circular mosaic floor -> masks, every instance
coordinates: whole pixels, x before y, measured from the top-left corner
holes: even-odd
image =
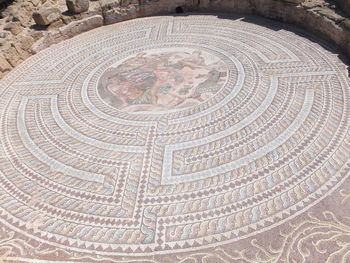
[[[190,251],[237,241],[262,233],[294,218],[312,207],[342,184],[348,176],[350,151],[349,120],[349,82],[344,65],[337,57],[317,42],[264,20],[222,19],[212,16],[190,16],[146,18],[100,28],[54,46],[30,58],[1,82],[0,113],[1,120],[0,163],[0,225],[28,240],[61,249],[100,256],[131,255],[137,256]]]

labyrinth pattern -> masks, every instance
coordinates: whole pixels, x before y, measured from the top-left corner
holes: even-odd
[[[247,240],[295,219],[317,205],[347,181],[350,167],[349,100],[350,87],[345,66],[338,57],[318,41],[275,23],[258,19],[227,19],[206,15],[141,18],[97,29],[54,46],[30,58],[0,82],[0,255],[10,258],[33,259],[44,262],[50,252],[68,262],[127,256],[143,256],[186,253]],[[122,110],[102,96],[98,89],[102,76],[121,61],[144,56],[150,52],[153,62],[162,56],[168,63],[157,65],[158,74],[153,72],[146,59],[138,76],[153,76],[152,85],[163,78],[162,96],[178,96],[171,74],[177,82],[184,83],[182,93],[190,92],[191,86],[210,87],[213,72],[219,72],[214,88],[209,93],[193,91],[191,97],[166,110],[134,111]],[[207,63],[199,53],[216,59],[214,64]],[[178,66],[183,56],[182,66],[192,63],[192,72]],[[115,96],[127,90],[125,82]],[[194,76],[195,61],[202,63]],[[185,75],[176,77],[169,67]],[[123,102],[134,103],[132,94]],[[136,89],[141,95],[144,83]],[[188,53],[198,58],[190,60]],[[151,98],[147,103],[156,103]],[[170,58],[177,63],[171,65]]]

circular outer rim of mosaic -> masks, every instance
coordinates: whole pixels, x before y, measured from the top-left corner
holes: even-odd
[[[222,19],[208,15],[182,17],[169,16],[138,19],[93,30],[45,50],[27,60],[0,82],[1,151],[0,182],[0,223],[41,242],[76,251],[108,255],[129,255],[140,256],[193,250],[236,241],[275,227],[305,211],[329,194],[348,178],[350,166],[349,105],[349,83],[344,66],[338,58],[312,38],[263,19],[253,18],[249,21]],[[206,102],[180,111],[146,115],[122,112],[107,105],[98,96],[96,88],[101,74],[117,61],[139,52],[162,47],[183,47],[204,50],[220,58],[228,68],[228,81],[218,93]]]

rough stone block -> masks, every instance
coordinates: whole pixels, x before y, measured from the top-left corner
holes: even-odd
[[[11,47],[11,43],[7,40],[3,38],[0,38],[0,49],[4,50],[9,48]]]
[[[19,46],[22,50],[26,51],[30,51],[32,46],[35,41],[33,37],[26,35],[21,36],[23,35],[21,35],[18,39]]]
[[[3,72],[11,70],[12,68],[10,64],[8,62],[4,57],[0,56],[0,71]]]
[[[126,7],[130,5],[137,5],[139,4],[138,0],[120,0],[120,3],[122,7]]]
[[[21,26],[19,22],[10,22],[6,24],[3,29],[7,31],[10,31],[13,35],[17,35],[23,31],[23,27]]]
[[[13,68],[14,67],[23,61],[20,56],[18,52],[15,47],[11,47],[5,51],[4,54],[7,60],[10,64]]]
[[[66,4],[68,8],[69,11],[73,13],[80,13],[88,11],[89,7],[89,0],[66,0]]]
[[[103,25],[103,17],[100,15],[96,15],[77,21],[73,22],[56,30],[51,31],[46,33],[42,38],[33,44],[32,49],[32,53],[37,53],[42,50],[54,44],[56,44],[64,40],[72,37],[79,34],[93,29],[99,27]]]
[[[281,1],[293,4],[300,4],[306,0],[283,0]]]
[[[345,18],[337,14],[334,10],[327,8],[323,8],[316,11],[323,16],[327,17],[329,19],[334,21],[338,23],[344,20],[345,20]]]
[[[99,15],[95,15],[95,16],[90,17],[77,21],[71,23],[59,29],[62,35],[68,37],[72,37],[79,34],[90,30],[99,27],[103,25],[103,17]]]
[[[324,1],[320,0],[308,0],[304,2],[303,1],[302,6],[308,9],[314,8],[316,7],[320,7],[324,6],[325,2],[324,4]]]
[[[46,26],[50,24],[55,21],[59,20],[61,17],[61,13],[60,9],[53,7],[51,8],[42,8],[36,12],[33,13],[33,17],[36,23],[36,24],[44,26]]]
[[[101,8],[103,11],[113,9],[115,7],[120,7],[121,5],[121,0],[99,0],[99,1]]]

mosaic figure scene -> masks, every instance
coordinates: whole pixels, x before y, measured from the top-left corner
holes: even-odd
[[[159,53],[162,51],[140,53],[133,57],[128,59],[121,64],[112,66],[101,77],[98,88],[99,94],[109,105],[126,112],[154,111],[159,111],[190,107],[198,104],[212,97],[222,87],[226,80],[227,70],[222,62],[216,58],[202,51],[189,50],[187,53],[185,48],[184,48],[172,52],[171,51]]]

